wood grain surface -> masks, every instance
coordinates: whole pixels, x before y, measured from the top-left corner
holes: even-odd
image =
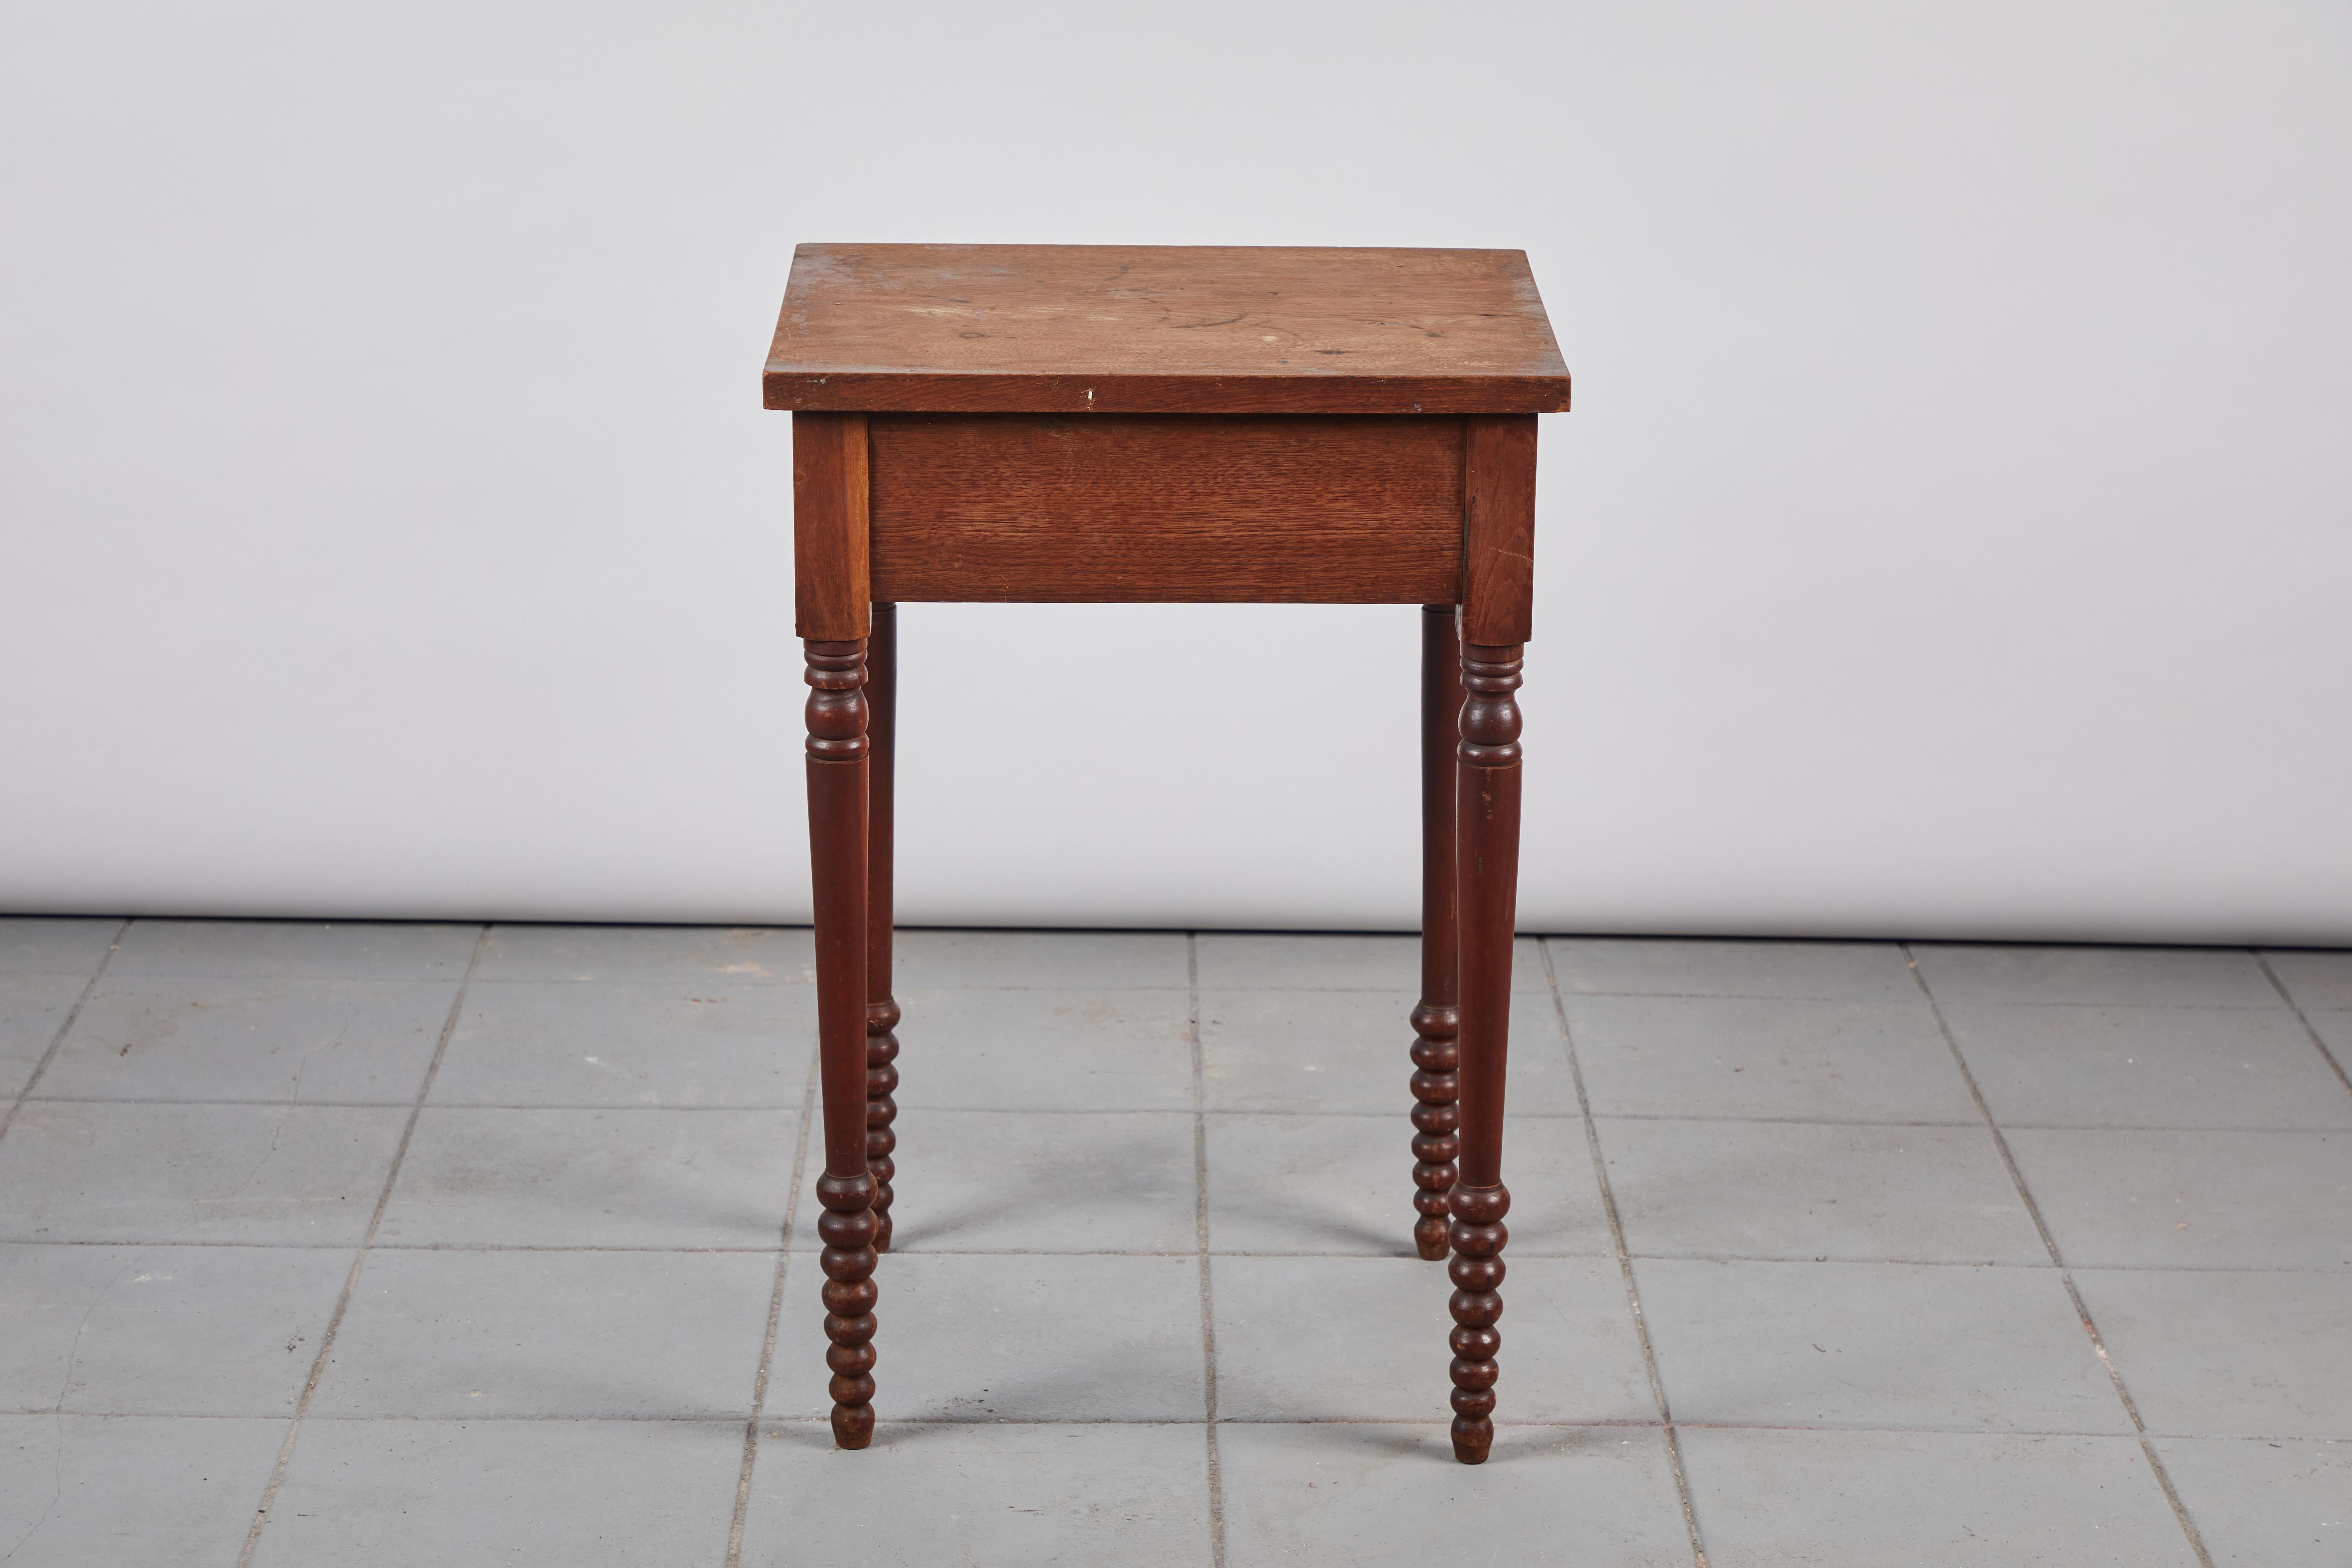
[[[1491,646],[1523,645],[1531,636],[1538,420],[1532,416],[1472,416],[1466,422],[1465,543],[1462,637],[1465,642]]]
[[[981,416],[875,416],[870,420],[872,595],[885,601],[1092,602],[1451,603],[1459,596],[1464,504],[1464,421],[1442,417]]]
[[[867,515],[869,474],[867,422],[864,415],[802,414],[793,417],[794,540],[797,635],[805,639],[859,640],[868,636],[870,599]]]
[[[799,246],[763,380],[766,407],[793,410],[1119,413],[1202,412],[1414,414],[1564,412],[1570,382],[1523,252],[1461,249],[810,244]]]

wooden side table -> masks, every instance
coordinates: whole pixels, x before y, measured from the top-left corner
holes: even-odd
[[[1451,1258],[1455,1456],[1480,1463],[1491,1447],[1507,1196],[1500,1169],[1520,804],[1518,686],[1529,625],[1538,413],[1567,410],[1570,383],[1522,252],[1492,250],[810,245],[799,247],[764,378],[765,406],[793,411],[797,627],[807,662],[807,757],[826,1170],[818,1184],[834,1433],[840,1447],[862,1448],[872,1437],[877,1255],[889,1247],[899,1009],[891,994],[895,606],[907,601],[1388,603],[1423,605],[1423,993],[1412,1013],[1414,1238],[1422,1258]]]

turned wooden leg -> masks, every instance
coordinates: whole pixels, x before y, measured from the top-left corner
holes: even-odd
[[[866,667],[869,743],[867,859],[867,937],[866,961],[866,1163],[877,1184],[872,1206],[876,1220],[875,1250],[887,1251],[891,1243],[896,1107],[893,1096],[900,1078],[894,1064],[900,1049],[894,1030],[902,1015],[892,994],[893,901],[893,795],[897,656],[895,604],[874,605]]]
[[[1423,825],[1422,970],[1420,999],[1410,1018],[1416,1037],[1412,1047],[1412,1139],[1416,1251],[1425,1260],[1444,1260],[1448,1257],[1447,1196],[1457,1177],[1459,1055],[1456,782],[1459,717],[1463,702],[1460,644],[1454,605],[1422,607],[1422,784]]]
[[[1459,754],[1460,888],[1460,1148],[1457,1180],[1449,1198],[1453,1331],[1453,1438],[1456,1458],[1466,1464],[1485,1461],[1492,1443],[1504,1260],[1509,1196],[1500,1174],[1520,814],[1520,716],[1512,694],[1520,687],[1522,647],[1465,644],[1461,650],[1464,689]]]
[[[864,686],[866,643],[861,640],[805,640],[806,679],[813,690],[807,705],[807,764],[825,1167],[816,1191],[824,1211],[819,1221],[832,1399],[831,1423],[838,1447],[861,1449],[871,1440],[876,1287],[876,1179],[867,1169],[867,900],[869,738]]]

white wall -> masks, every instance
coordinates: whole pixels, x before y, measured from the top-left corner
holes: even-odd
[[[0,10],[0,428],[5,479],[0,605],[0,906],[17,910],[719,920],[803,918],[797,648],[789,633],[787,420],[759,411],[756,374],[793,242],[819,238],[1518,246],[1529,252],[1577,381],[1578,413],[1546,420],[1522,924],[1530,929],[2352,941],[2352,10],[2335,0],[1476,5],[517,4],[15,4]],[[1412,609],[905,609],[901,908],[909,921],[1409,927],[1415,918]]]

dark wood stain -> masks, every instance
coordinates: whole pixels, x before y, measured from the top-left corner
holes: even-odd
[[[807,410],[1087,413],[1198,412],[1412,414],[1565,411],[1570,383],[1523,253],[1517,250],[808,244],[799,247],[762,382],[767,407]]]
[[[890,601],[1108,602],[1452,602],[1460,595],[1463,513],[1463,421],[1455,417],[873,416],[872,592]]]
[[[1421,604],[1423,953],[1420,1003],[1412,1010],[1413,1241],[1423,1258],[1450,1258],[1453,1443],[1461,1462],[1484,1462],[1493,1444],[1509,1194],[1501,1170],[1521,796],[1519,684],[1530,619],[1538,412],[1566,408],[1568,381],[1520,252],[813,245],[800,248],[766,379],[767,405],[794,412],[796,616],[807,668],[806,747],[825,1172],[816,1184],[834,1440],[853,1450],[872,1441],[877,1262],[890,1245],[901,1011],[892,990],[898,601],[1353,602]]]

